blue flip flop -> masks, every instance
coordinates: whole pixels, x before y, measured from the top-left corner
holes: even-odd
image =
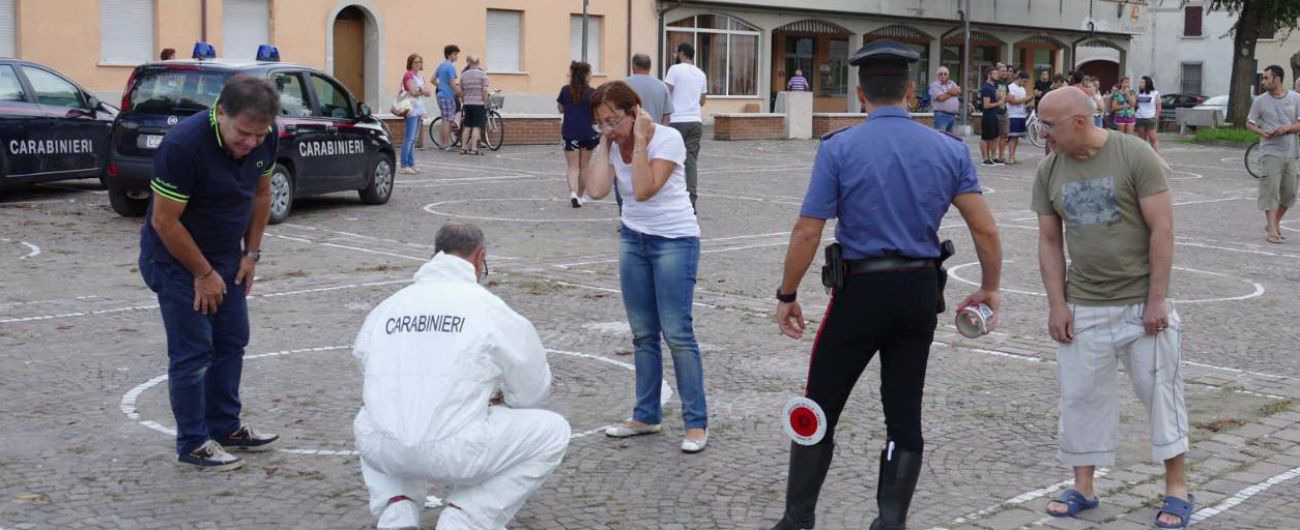
[[[1095,508],[1099,506],[1100,502],[1099,498],[1087,499],[1082,493],[1075,489],[1068,489],[1053,501],[1067,505],[1067,511],[1061,514],[1046,507],[1046,513],[1055,517],[1072,517],[1076,515],[1081,511]]]
[[[1157,527],[1163,528],[1176,529],[1185,528],[1190,522],[1190,518],[1195,506],[1195,499],[1194,495],[1189,494],[1187,500],[1171,496],[1166,496],[1161,509],[1157,512],[1155,523]],[[1179,518],[1179,522],[1175,524],[1162,523],[1159,516],[1163,514],[1169,514]]]

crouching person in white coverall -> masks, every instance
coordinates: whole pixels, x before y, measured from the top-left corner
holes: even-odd
[[[447,224],[437,232],[434,257],[416,273],[413,284],[394,294],[371,312],[356,339],[355,352],[364,375],[363,406],[353,423],[363,476],[370,493],[370,511],[379,517],[378,528],[418,528],[421,505],[430,483],[452,487],[436,526],[440,530],[501,530],[560,464],[570,437],[570,427],[562,415],[532,408],[548,397],[551,375],[543,346],[532,324],[477,282],[488,274],[483,232],[473,225]]]

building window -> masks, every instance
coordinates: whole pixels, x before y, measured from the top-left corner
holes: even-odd
[[[258,45],[270,43],[270,14],[268,0],[223,0],[222,31],[224,50],[219,50],[219,55],[225,57],[250,60],[255,59]]]
[[[100,0],[101,61],[113,63],[142,63],[154,59],[154,0]]]
[[[1187,94],[1198,95],[1202,94],[1202,64],[1195,64],[1183,63],[1181,70],[1181,83],[1180,92]]]
[[[15,0],[0,0],[0,57],[16,57],[16,9]]]
[[[667,66],[673,64],[677,46],[683,42],[692,44],[696,51],[695,65],[707,74],[709,94],[721,96],[758,96],[758,51],[760,36],[758,29],[734,18],[723,15],[699,15],[672,22],[666,28],[664,58],[665,72]]]
[[[601,47],[603,31],[603,17],[588,15],[588,24],[587,55],[586,62],[591,65],[593,72],[600,73],[604,72],[601,53]],[[572,61],[582,61],[582,27],[583,17],[579,15],[571,15],[571,37],[570,56]]]
[[[829,40],[829,52],[827,60],[818,66],[818,74],[821,79],[819,96],[846,96],[848,92],[848,41],[843,39]]]
[[[1183,36],[1188,37],[1198,37],[1202,36],[1203,6],[1188,6],[1184,8],[1184,27]]]
[[[522,72],[522,67],[521,55],[522,13],[518,11],[496,10],[489,9],[487,13],[487,51],[485,60],[487,68],[493,72]]]

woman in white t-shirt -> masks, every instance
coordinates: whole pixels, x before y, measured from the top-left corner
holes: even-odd
[[[1160,108],[1160,93],[1155,90],[1152,78],[1143,75],[1137,96],[1136,125],[1136,131],[1138,136],[1148,141],[1152,148],[1158,151],[1158,127]]]
[[[700,230],[686,188],[684,168],[687,148],[679,131],[659,124],[640,107],[640,99],[627,83],[616,81],[603,84],[591,95],[591,105],[601,139],[587,171],[583,172],[584,187],[594,200],[607,196],[612,186],[617,186],[624,200],[621,213],[620,248],[620,285],[634,339],[636,374],[636,403],[631,418],[606,428],[605,435],[617,438],[661,432],[661,410],[660,392],[663,366],[659,337],[665,338],[672,355],[686,432],[681,449],[691,454],[705,449],[708,436],[707,408],[703,382],[702,362],[693,330],[692,307],[698,267]]]

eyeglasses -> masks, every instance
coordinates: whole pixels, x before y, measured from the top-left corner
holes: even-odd
[[[1041,133],[1050,133],[1054,127],[1078,117],[1089,115],[1086,113],[1079,113],[1063,119],[1057,123],[1053,123],[1040,119],[1038,123],[1038,128]]]
[[[604,133],[612,130],[618,127],[622,122],[626,120],[629,116],[625,114],[623,117],[615,121],[612,121],[608,119],[603,121],[604,122],[598,121],[592,123],[593,130],[598,133]]]

